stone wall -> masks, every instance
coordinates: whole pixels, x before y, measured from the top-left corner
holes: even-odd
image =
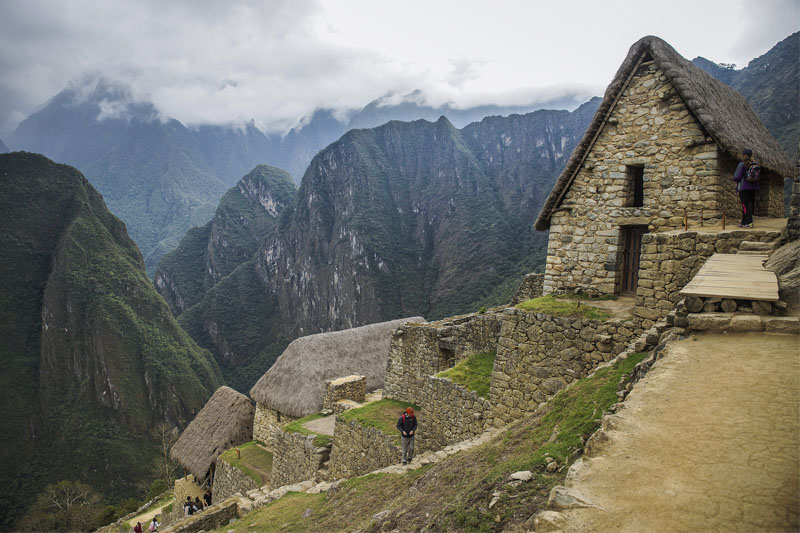
[[[738,229],[719,232],[678,231],[643,235],[639,275],[634,313],[636,322],[644,329],[648,329],[659,319],[665,317],[673,307],[681,298],[679,292],[694,276],[707,259],[715,253],[736,253],[743,241],[771,242],[780,237],[780,232],[776,231],[765,232],[754,229]]]
[[[375,470],[400,462],[402,455],[398,434],[387,435],[375,428],[363,426],[355,421],[344,421],[337,417],[335,428],[335,438],[330,460],[330,473],[331,479],[349,478],[366,474]],[[420,430],[420,436],[415,437],[415,455],[425,451],[425,438]],[[422,420],[421,413],[418,418]]]
[[[505,314],[491,381],[489,398],[493,409],[490,423],[499,426],[520,418],[534,410],[568,384],[589,374],[601,362],[608,361],[623,350],[642,331],[629,321],[619,320],[600,321],[577,317],[558,317],[511,308],[505,310]]]
[[[271,485],[275,487],[292,484],[314,478],[331,453],[330,446],[324,447],[319,447],[314,444],[314,436],[304,435],[299,433],[285,432],[279,429],[274,434],[273,444],[275,448],[271,476]]]
[[[182,533],[205,531],[211,531],[229,523],[233,519],[240,517],[239,508],[239,498],[235,497],[230,497],[208,508],[203,511],[182,519],[171,525],[165,528],[162,528],[162,532],[184,532]]]
[[[259,487],[259,484],[243,472],[226,461],[221,458],[217,460],[214,478],[213,494],[216,499],[223,500],[238,492],[243,493]]]
[[[365,402],[366,390],[366,376],[356,375],[353,375],[326,381],[326,392],[323,401],[323,409],[329,409],[337,413],[344,412],[345,408],[343,404],[337,403],[340,400],[349,400],[360,403]]]
[[[425,416],[418,419],[418,432],[428,445],[428,450],[438,450],[452,444],[476,437],[485,429],[487,420],[492,412],[489,401],[447,379],[428,376],[422,394],[422,403],[425,407]]]
[[[503,310],[493,309],[483,313],[452,317],[441,321],[422,324],[407,324],[395,330],[391,338],[383,396],[401,401],[419,404],[427,377],[451,367],[465,359],[472,354],[495,350],[499,336]]]
[[[621,229],[626,226],[647,226],[651,233],[682,227],[684,213],[696,220],[702,213],[709,222],[720,219],[724,211],[729,221],[738,221],[741,212],[731,177],[736,162],[707,137],[663,73],[652,61],[640,66],[601,131],[558,209],[552,214],[544,286],[544,293],[584,290],[610,294],[620,291],[622,255]],[[765,176],[763,197],[769,197],[769,213],[762,209],[755,214],[780,217],[782,212],[771,189],[782,186],[774,176]],[[632,206],[632,174],[635,167],[643,170],[643,197],[641,207]]]
[[[787,237],[789,241],[794,241],[800,239],[800,180],[794,180],[792,184],[790,204],[790,211],[787,223]]]
[[[521,302],[538,297],[542,295],[544,277],[544,273],[530,273],[526,275],[511,302],[511,306]]]
[[[253,428],[253,439],[262,442],[268,451],[275,453],[273,441],[275,433],[278,430],[284,425],[298,419],[284,414],[283,414],[260,403],[257,403],[254,417]]]

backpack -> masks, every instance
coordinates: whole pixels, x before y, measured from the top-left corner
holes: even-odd
[[[760,166],[754,162],[748,167],[745,178],[747,182],[752,183],[757,183],[760,178]]]
[[[155,524],[152,522],[151,522],[149,527],[149,531],[151,532],[155,532],[156,530]]]

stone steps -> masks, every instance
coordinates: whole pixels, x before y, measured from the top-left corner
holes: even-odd
[[[776,240],[768,242],[746,241],[742,241],[739,247],[739,254],[745,254],[769,253],[777,249],[779,242]]]

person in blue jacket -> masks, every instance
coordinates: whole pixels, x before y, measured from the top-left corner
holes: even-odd
[[[743,150],[743,161],[739,162],[733,176],[733,181],[737,182],[737,189],[742,207],[742,220],[738,226],[750,228],[753,227],[753,212],[755,204],[755,198],[756,192],[760,189],[757,177],[755,181],[748,180],[748,172],[752,166],[758,167],[758,173],[760,173],[760,168],[754,159],[752,150],[748,148]]]
[[[412,407],[408,407],[405,412],[399,419],[396,426],[401,433],[402,462],[403,466],[412,461],[414,452],[414,438],[417,427],[417,421]]]

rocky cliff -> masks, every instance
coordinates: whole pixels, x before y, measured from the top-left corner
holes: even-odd
[[[158,290],[167,301],[176,316],[200,301],[207,290],[253,256],[264,238],[272,232],[282,212],[293,202],[296,189],[290,175],[284,171],[267,165],[259,165],[242,178],[238,183],[223,196],[212,220],[203,226],[191,229],[175,249],[164,257],[156,272],[155,283]]]
[[[437,121],[391,122],[378,128],[352,130],[313,158],[293,204],[282,217],[278,226],[253,257],[207,291],[202,301],[184,312],[179,321],[199,343],[213,351],[229,384],[244,391],[268,368],[288,342],[299,336],[412,315],[436,318],[508,301],[524,274],[543,267],[547,235],[534,232],[531,225],[546,194],[599,103],[595,100],[574,111],[538,111],[530,114],[488,118],[459,130],[443,117]]]

